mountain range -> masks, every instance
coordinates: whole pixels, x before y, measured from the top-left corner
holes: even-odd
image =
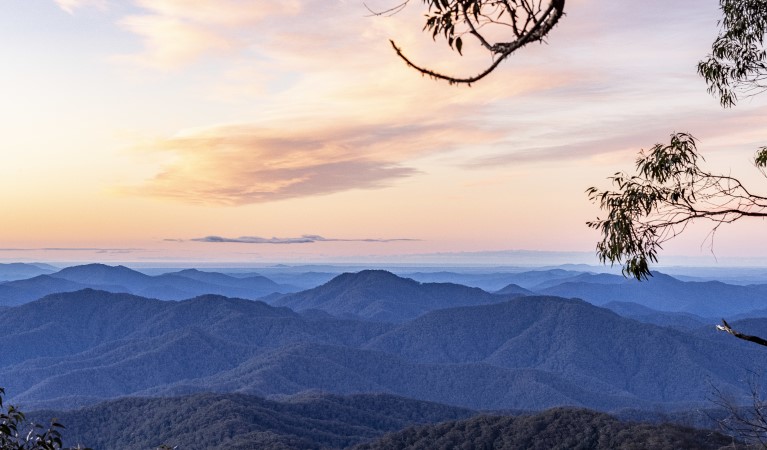
[[[75,291],[90,288],[120,293],[130,293],[150,298],[165,300],[182,300],[202,295],[211,294],[250,299],[257,299],[276,292],[285,293],[300,290],[294,286],[278,284],[265,277],[250,273],[247,277],[236,277],[220,273],[199,271],[195,269],[188,269],[154,276],[150,276],[123,266],[110,266],[102,264],[89,264],[70,267],[52,273],[36,276],[31,278],[0,283],[0,305],[11,306],[29,302],[50,294]]]
[[[689,328],[697,318],[723,317],[734,318],[766,316],[767,284],[734,285],[713,281],[684,281],[659,273],[642,282],[611,274],[580,272],[574,270],[554,269],[491,273],[417,272],[404,277],[380,270],[364,270],[353,277],[348,273],[336,276],[328,272],[304,272],[271,270],[272,276],[279,278],[280,283],[253,272],[223,273],[186,269],[151,276],[126,267],[95,264],[70,267],[57,271],[51,265],[9,264],[0,267],[0,279],[13,273],[16,278],[26,273],[34,276],[0,283],[0,306],[13,306],[29,302],[53,293],[72,292],[86,288],[127,293],[164,300],[181,300],[209,294],[249,299],[263,299],[269,303],[288,306],[297,310],[321,310],[340,317],[397,322],[410,319],[429,311],[447,307],[498,302],[499,296],[546,295],[582,299],[599,306],[610,305],[639,320],[663,324],[673,322],[672,316],[652,318],[656,313],[629,313],[627,303],[633,303],[660,312],[689,314],[686,319],[678,316]]]
[[[170,396],[204,392],[239,392],[265,396],[293,395],[316,390],[340,394],[381,392],[476,409],[539,409],[562,405],[582,406],[607,410],[619,408],[672,409],[705,404],[711,384],[738,395],[747,393],[741,379],[745,370],[767,365],[767,356],[760,348],[719,333],[680,330],[638,322],[582,301],[551,297],[523,297],[508,299],[484,293],[496,303],[441,309],[397,323],[338,318],[326,313],[298,312],[256,301],[209,295],[178,302],[153,300],[123,293],[87,290],[52,295],[24,305],[0,310],[0,323],[17,325],[0,328],[4,349],[0,356],[0,381],[13,401],[29,407],[77,407],[128,395]],[[378,285],[382,298],[392,298],[404,281],[389,274],[361,273],[340,279],[349,285],[380,275],[392,283]],[[424,285],[404,280],[416,292]]]
[[[616,279],[603,277],[602,282],[584,281],[566,281],[553,286],[534,290],[540,294],[579,298],[597,305],[602,305],[615,301],[636,303],[655,310],[673,312],[683,312],[705,317],[728,317],[764,308],[767,303],[767,289],[762,285],[751,285],[745,286],[731,285],[716,281],[696,282],[684,282],[667,275],[655,272],[648,280],[640,282],[633,279]]]
[[[35,276],[48,274],[56,272],[58,269],[55,267],[47,264],[39,263],[0,263],[0,282],[17,280],[30,278]]]
[[[560,409],[531,416],[476,416],[475,411],[539,410],[563,406],[613,411],[625,417],[650,417],[665,411],[676,417],[687,417],[693,409],[708,408],[714,389],[738,401],[747,401],[751,388],[744,380],[767,365],[767,354],[759,347],[715,330],[713,316],[697,313],[746,311],[732,317],[731,326],[744,333],[767,337],[767,319],[757,310],[764,285],[735,286],[714,282],[685,282],[657,273],[646,286],[607,274],[578,273],[559,269],[488,275],[502,286],[494,292],[449,282],[418,281],[376,269],[340,274],[315,287],[294,293],[289,283],[279,284],[253,273],[227,274],[186,269],[151,276],[122,266],[85,265],[0,284],[0,341],[0,385],[7,389],[8,401],[27,411],[40,408],[83,409],[40,412],[62,418],[75,440],[99,448],[147,448],[163,443],[198,448],[252,448],[253,443],[273,448],[388,448],[394,446],[451,446],[454,440],[492,446],[502,441],[509,448],[548,448],[554,441],[565,445],[570,434],[613,448],[629,448],[626,433],[636,433],[635,442],[666,442],[673,446],[703,448],[697,432],[676,428],[627,425],[591,411]],[[249,294],[249,298],[207,294],[181,299],[193,292],[212,290]],[[563,296],[537,294],[533,291],[558,292]],[[55,288],[73,291],[44,295]],[[162,294],[148,298],[135,292]],[[254,293],[270,291],[257,301]]]
[[[399,277],[390,272],[381,270],[366,270],[356,273],[345,273],[318,287],[296,293],[283,296],[272,301],[273,305],[286,306],[297,311],[317,309],[339,317],[357,318],[387,322],[400,322],[418,317],[430,311],[457,306],[475,305],[500,302],[523,294],[494,295],[480,289],[452,283],[420,283],[412,279]]]

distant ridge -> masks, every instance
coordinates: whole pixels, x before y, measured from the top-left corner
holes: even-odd
[[[730,285],[716,281],[696,282],[685,282],[661,273],[653,272],[653,277],[641,282],[631,279],[625,279],[619,282],[606,284],[581,281],[567,281],[544,289],[536,290],[539,294],[580,298],[596,305],[602,305],[615,301],[636,303],[655,310],[664,311],[689,313],[705,317],[723,317],[732,316],[763,308],[767,301],[767,290],[761,289],[758,285],[750,286]]]
[[[357,273],[344,273],[318,287],[297,293],[284,296],[274,301],[276,305],[287,306],[295,310],[317,309],[339,317],[357,317],[370,320],[389,322],[400,322],[417,317],[429,311],[457,306],[472,305],[502,302],[510,297],[494,295],[480,289],[451,283],[420,283],[411,279],[400,277],[390,272],[381,270],[364,270]]]
[[[720,319],[710,318],[706,318],[689,313],[660,311],[649,308],[635,303],[627,302],[610,302],[602,306],[611,310],[624,317],[633,319],[641,322],[687,330],[694,330],[706,326],[712,326],[718,323]]]
[[[17,280],[29,278],[36,276],[49,274],[57,271],[58,269],[47,264],[37,263],[0,263],[0,282]]]
[[[32,301],[47,295],[62,292],[70,292],[86,288],[91,288],[113,292],[127,292],[145,297],[166,300],[181,300],[207,294],[212,294],[251,299],[257,299],[278,292],[284,293],[293,292],[298,288],[278,284],[265,277],[254,274],[243,277],[235,277],[219,273],[190,269],[154,276],[150,276],[123,266],[111,266],[103,264],[88,264],[69,267],[48,275],[42,275],[31,278],[0,283],[0,305],[17,305]]]
[[[39,275],[28,279],[23,279],[0,283],[0,305],[9,306],[14,306],[33,301],[47,295],[60,292],[71,292],[87,288],[87,285],[64,279],[54,277],[50,275]]]
[[[499,290],[494,292],[495,294],[500,295],[518,295],[522,296],[529,295],[534,295],[534,292],[524,288],[516,284],[512,283]]]
[[[627,280],[625,277],[618,275],[603,273],[580,273],[564,278],[560,278],[547,280],[533,286],[529,289],[536,291],[541,291],[547,288],[563,284],[564,283],[578,283],[605,284],[609,285],[620,284],[624,284]]]
[[[112,285],[121,285],[127,287],[130,285],[148,283],[151,277],[121,265],[115,266],[111,266],[103,264],[88,264],[64,268],[51,276],[91,286]]]
[[[497,291],[510,284],[516,284],[524,288],[529,289],[545,281],[562,279],[578,275],[583,272],[560,269],[543,269],[518,272],[476,273],[461,273],[444,271],[436,272],[421,272],[409,273],[402,275],[421,282],[445,282],[462,284],[468,286],[481,288],[488,291]]]

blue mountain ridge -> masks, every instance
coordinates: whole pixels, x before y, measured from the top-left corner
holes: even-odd
[[[562,405],[583,406],[606,410],[627,407],[673,409],[705,404],[711,384],[739,395],[747,392],[742,380],[743,371],[765,366],[767,355],[759,348],[726,335],[682,331],[638,322],[582,301],[547,296],[506,299],[481,291],[492,303],[433,310],[396,324],[336,318],[330,315],[299,313],[257,301],[209,295],[175,303],[95,290],[55,294],[21,306],[0,310],[0,322],[13,325],[0,328],[0,337],[8,350],[0,353],[0,384],[5,386],[13,402],[32,407],[75,407],[129,395],[165,396],[207,391],[248,393],[270,396],[292,395],[318,390],[342,394],[382,392],[477,409],[498,408],[538,409]],[[364,286],[371,278],[391,281],[379,284],[380,298],[396,298],[395,292],[417,292],[429,283],[422,284],[387,274],[365,272],[344,276],[331,286]]]

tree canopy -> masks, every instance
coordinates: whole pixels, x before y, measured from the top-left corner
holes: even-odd
[[[648,151],[640,152],[636,165],[636,175],[630,175],[620,172],[609,178],[616,190],[601,191],[593,186],[586,191],[590,199],[606,211],[607,217],[587,222],[588,226],[601,231],[602,239],[597,245],[597,255],[603,263],[621,263],[624,274],[640,280],[650,275],[650,264],[658,261],[658,253],[663,243],[681,233],[694,220],[703,219],[713,222],[712,234],[723,224],[733,222],[744,217],[767,217],[767,196],[755,194],[740,181],[732,176],[715,174],[702,167],[703,157],[699,154],[695,137],[686,133],[673,133],[669,144],[657,144]],[[767,147],[762,147],[757,153],[755,164],[763,173],[767,162]]]
[[[739,92],[748,95],[759,93],[767,89],[767,56],[765,52],[765,32],[767,28],[767,0],[719,0],[723,16],[720,22],[721,28],[720,34],[713,43],[711,54],[698,64],[698,72],[707,82],[709,92],[718,97],[723,107],[731,107],[737,103]]]
[[[636,162],[636,174],[619,172],[609,177],[615,190],[586,189],[588,197],[606,212],[606,216],[586,223],[602,233],[596,248],[600,262],[621,265],[624,274],[641,280],[651,275],[650,265],[657,261],[663,243],[683,232],[692,221],[702,219],[713,222],[712,234],[719,226],[747,217],[767,217],[767,195],[760,195],[732,176],[717,174],[704,168],[695,137],[688,133],[673,133],[668,144],[657,144],[648,151],[641,151]],[[428,9],[424,28],[435,39],[443,37],[451,48],[462,54],[464,38],[469,35],[493,56],[493,62],[474,76],[462,77],[448,75],[417,65],[392,41],[396,53],[411,67],[423,74],[452,83],[473,83],[487,76],[515,51],[533,42],[543,42],[564,14],[565,0],[422,0]],[[751,96],[767,91],[767,51],[764,46],[767,29],[767,0],[720,0],[721,17],[719,34],[712,44],[710,53],[699,62],[697,70],[707,83],[708,90],[726,108],[735,106],[740,95]],[[757,149],[753,164],[765,175],[767,167],[767,145]],[[505,29],[508,40],[490,41],[487,29],[493,27]],[[386,12],[396,12],[407,5],[409,0]]]

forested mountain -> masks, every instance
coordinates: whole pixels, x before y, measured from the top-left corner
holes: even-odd
[[[579,409],[555,409],[534,415],[514,417],[506,416],[482,416],[434,425],[416,426],[386,436],[372,443],[358,445],[354,450],[417,449],[455,449],[460,448],[512,450],[589,449],[615,450],[620,449],[701,449],[746,448],[736,445],[730,437],[707,430],[697,430],[674,425],[653,425],[641,423],[625,423],[604,414]]]
[[[253,396],[238,394],[199,394],[190,396],[163,398],[129,398],[100,404],[74,411],[38,411],[30,415],[30,419],[45,424],[51,417],[55,417],[65,424],[65,441],[68,445],[85,444],[96,450],[148,450],[164,444],[187,450],[222,450],[274,448],[301,449],[342,448],[373,439],[387,432],[399,430],[412,425],[466,418],[477,414],[470,410],[386,395],[359,395],[347,397],[313,394],[280,401],[272,401]]]
[[[146,450],[163,444],[187,450],[276,448],[283,449],[341,449],[356,445],[355,450],[409,448],[447,449],[460,448],[537,449],[633,449],[656,448],[701,449],[742,448],[732,438],[707,430],[697,430],[676,425],[623,422],[603,413],[579,409],[557,408],[533,414],[510,415],[481,415],[471,410],[381,394],[356,395],[344,397],[325,394],[309,394],[276,401],[243,394],[198,394],[178,397],[154,398],[126,398],[71,411],[37,411],[28,415],[33,422],[44,423],[54,416],[65,424],[65,445],[85,444],[96,450]]]
[[[289,286],[296,286],[295,291],[309,289],[316,287],[329,281],[343,272],[330,272],[304,271],[294,272],[295,271],[282,272],[275,270],[271,270],[265,269],[264,271],[267,278],[277,283]],[[228,275],[239,278],[253,276],[259,274],[249,273],[227,273]]]
[[[618,275],[603,273],[577,273],[570,276],[543,281],[529,288],[532,290],[539,292],[545,289],[566,283],[579,283],[602,284],[613,285],[618,284],[622,284],[628,279],[620,275]]]
[[[152,276],[121,266],[90,264],[70,267],[54,272],[52,268],[23,265],[19,270],[47,271],[52,273],[11,281],[0,282],[0,306],[13,306],[29,302],[50,294],[90,288],[165,300],[181,300],[207,294],[250,299],[262,299],[297,310],[318,309],[342,317],[394,322],[402,322],[439,308],[490,303],[502,301],[497,295],[514,296],[540,294],[579,298],[601,306],[612,302],[633,303],[663,312],[680,312],[706,317],[761,316],[767,300],[766,285],[730,285],[714,281],[700,282],[685,282],[657,272],[650,280],[641,283],[612,274],[595,274],[556,269],[508,273],[462,274],[449,272],[417,273],[411,275],[422,280],[460,280],[494,288],[496,296],[480,289],[452,283],[419,282],[377,269],[339,275],[319,286],[300,292],[296,286],[309,285],[327,280],[332,273],[275,273],[285,283],[279,284],[266,277],[253,273],[232,275],[188,269]],[[632,313],[624,308],[621,312],[645,322],[663,324],[668,318]]]
[[[221,391],[237,391],[266,396],[292,394],[317,390],[342,394],[365,392],[386,392],[407,397],[478,409],[541,409],[565,404],[584,405],[600,409],[623,408],[634,406],[652,407],[650,402],[612,392],[608,385],[593,381],[589,384],[546,371],[525,368],[517,369],[504,368],[484,363],[442,364],[417,363],[387,352],[322,344],[296,344],[253,358],[237,367],[208,377],[195,380],[183,380],[176,383],[144,391],[139,394],[168,396],[208,390]]]
[[[58,269],[47,264],[37,263],[0,263],[0,282],[17,280],[30,278],[36,276],[50,274],[56,272]]]
[[[559,280],[576,276],[583,272],[561,269],[540,270],[490,273],[463,273],[442,271],[436,272],[423,272],[405,273],[401,276],[421,282],[455,283],[473,287],[477,287],[490,292],[495,292],[511,284],[515,284],[526,289],[530,289],[542,283],[554,280]]]
[[[705,387],[713,380],[721,387],[742,388],[742,368],[767,366],[767,354],[760,348],[720,334],[707,338],[623,318],[610,311],[595,307],[585,302],[552,297],[524,297],[500,304],[448,309],[433,312],[398,327],[372,340],[365,347],[395,353],[409,360],[437,364],[451,364],[478,362],[509,369],[530,368],[556,374],[589,389],[607,395],[632,397],[638,402],[685,402],[697,397],[701,402],[705,399]]]
[[[497,295],[516,295],[520,296],[531,295],[535,293],[518,285],[513,283],[512,283],[493,293]]]
[[[67,267],[53,274],[53,277],[67,280],[85,285],[93,286],[116,285],[142,287],[151,283],[152,277],[120,265],[116,266],[111,266],[103,264],[87,264],[82,265]]]
[[[257,354],[297,342],[322,342],[341,345],[358,346],[387,329],[387,325],[329,319],[318,321],[305,319],[286,308],[275,308],[261,302],[213,296],[205,296],[181,302],[167,302],[92,290],[57,294],[21,306],[0,311],[0,323],[20,325],[3,327],[0,331],[6,350],[0,353],[0,382],[15,401],[28,404],[79,405],[116,397],[189,378],[198,378],[235,367]]]
[[[400,322],[417,317],[429,311],[456,306],[472,305],[502,302],[510,297],[494,295],[480,289],[451,283],[420,283],[411,279],[399,277],[389,272],[380,270],[366,270],[358,273],[345,273],[316,288],[284,296],[274,301],[276,305],[287,306],[295,310],[318,309],[340,317],[356,317],[377,321]]]
[[[719,323],[720,318],[706,318],[688,313],[660,311],[649,308],[635,303],[627,302],[610,302],[603,305],[603,307],[611,310],[624,317],[633,319],[640,322],[676,328],[684,330],[692,330],[706,326],[712,326]]]
[[[208,391],[239,392],[270,396],[288,395],[317,390],[343,394],[382,392],[478,409],[538,409],[561,405],[577,405],[608,410],[618,408],[683,408],[706,403],[711,384],[737,394],[747,390],[741,379],[746,369],[767,366],[767,354],[759,348],[720,333],[684,332],[634,321],[581,301],[550,297],[523,297],[494,304],[437,310],[399,325],[337,318],[320,311],[295,312],[256,301],[209,296],[178,302],[166,302],[129,295],[86,290],[54,295],[21,306],[0,310],[0,323],[16,325],[0,328],[5,351],[0,354],[0,385],[6,387],[11,401],[26,407],[75,407],[127,395],[166,396]]]
[[[188,269],[172,273],[150,276],[123,266],[110,266],[102,264],[89,264],[66,268],[51,274],[38,276],[28,279],[0,283],[0,305],[17,305],[36,300],[46,295],[64,292],[72,292],[86,288],[90,288],[120,293],[127,293],[164,300],[182,300],[202,295],[211,294],[250,299],[257,299],[276,292],[294,292],[299,289],[292,286],[278,284],[265,277],[254,274],[243,277],[235,277],[219,273]]]
[[[742,286],[725,284],[717,281],[699,282],[684,282],[660,273],[656,273],[648,280],[640,282],[633,279],[625,279],[618,283],[597,283],[580,281],[566,282],[536,291],[540,294],[580,298],[597,305],[602,305],[615,301],[636,303],[660,311],[683,312],[706,317],[727,317],[763,308],[767,301],[767,291],[761,289],[757,286]]]
[[[63,279],[53,277],[49,275],[40,275],[31,278],[0,283],[0,305],[7,306],[13,306],[33,301],[47,295],[62,292],[72,292],[89,287],[87,285]],[[126,290],[115,286],[111,286],[113,292],[123,292]]]

